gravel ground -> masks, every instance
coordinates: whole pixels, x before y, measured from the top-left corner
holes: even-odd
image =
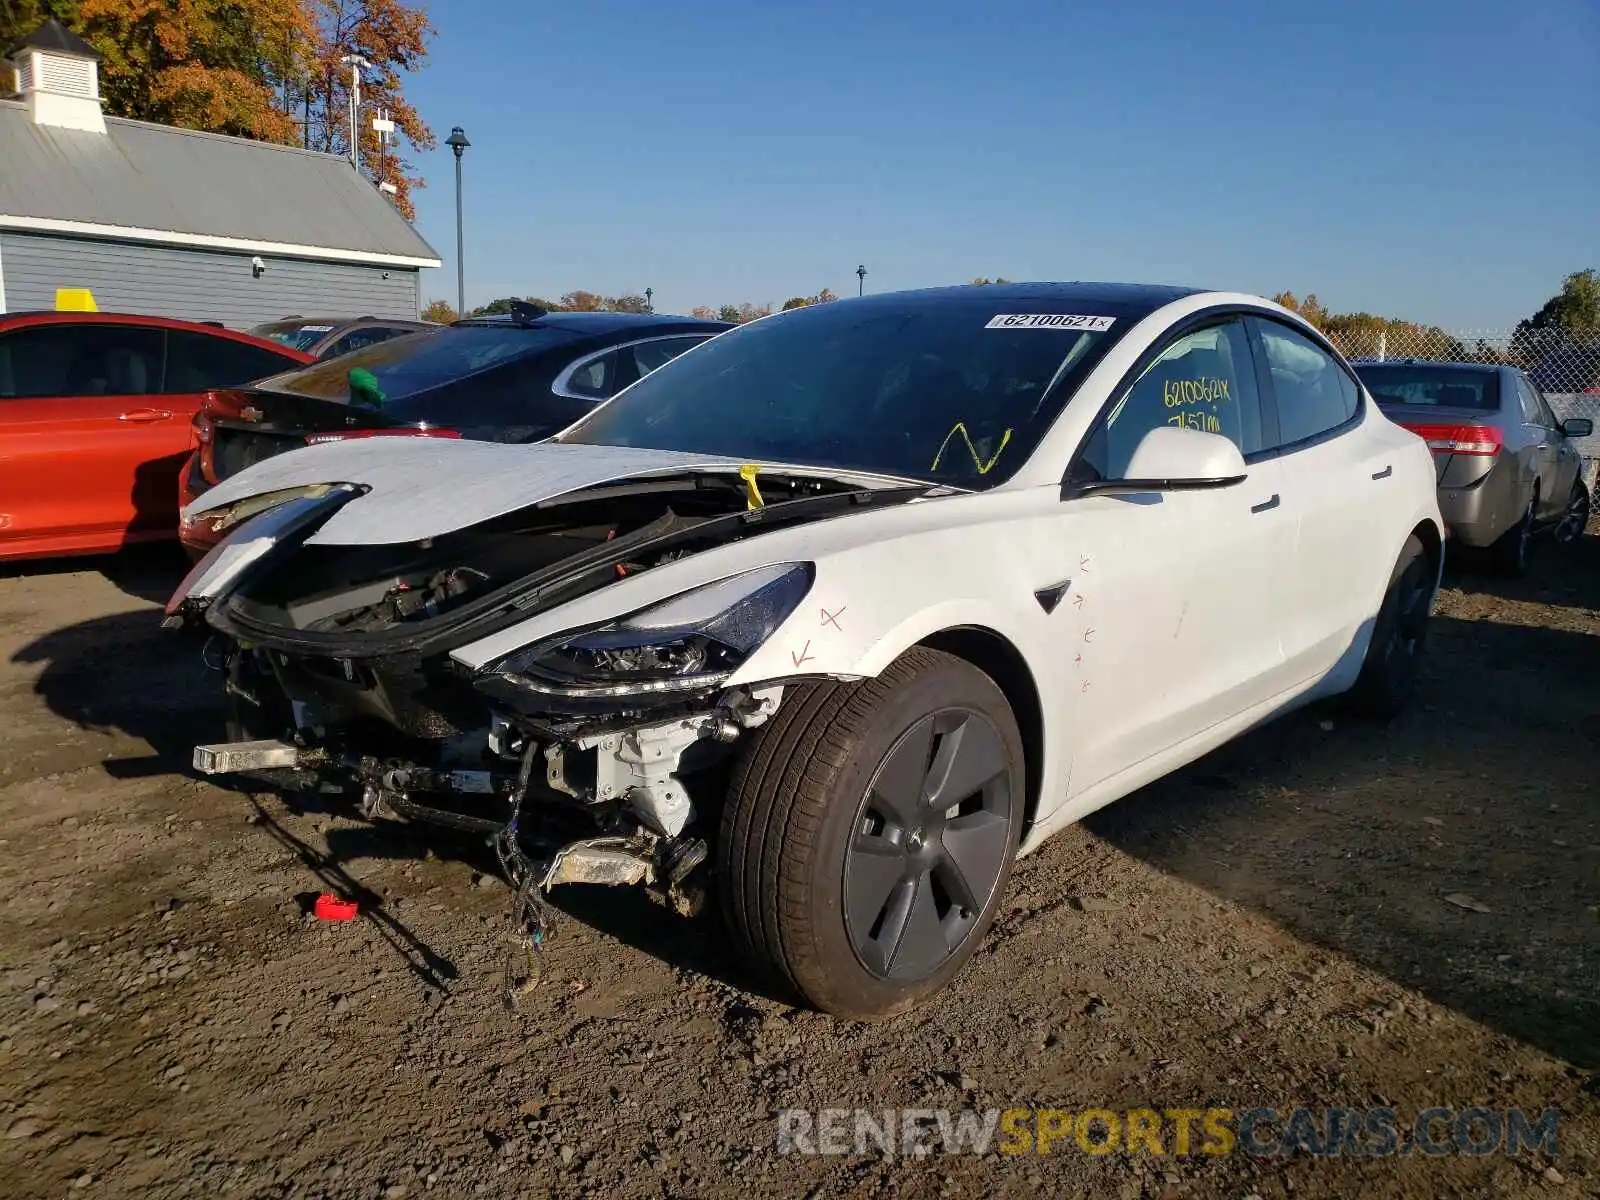
[[[1600,1196],[1600,526],[1567,553],[1547,546],[1530,579],[1513,585],[1451,570],[1419,707],[1387,730],[1352,724],[1331,707],[1286,718],[1065,832],[1019,867],[997,927],[953,988],[925,1010],[874,1027],[839,1025],[761,992],[731,956],[717,920],[682,921],[639,894],[570,889],[542,985],[513,1017],[498,1002],[509,895],[479,845],[216,787],[185,774],[189,746],[220,735],[220,703],[193,645],[156,630],[156,611],[182,570],[166,553],[0,571],[0,1079],[0,1194],[189,1196],[1036,1196]],[[832,1107],[1000,1108],[1034,1104],[1068,1108],[1393,1106],[1403,1126],[1429,1105],[1560,1108],[1557,1154],[1370,1158],[1086,1155],[1070,1142],[1046,1156],[816,1157],[776,1153],[776,1109]],[[332,925],[306,915],[311,897],[330,888],[363,901],[363,919]]]

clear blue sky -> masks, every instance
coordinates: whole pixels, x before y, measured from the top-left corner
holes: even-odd
[[[447,262],[424,276],[424,297],[456,300],[453,163],[442,139],[459,123],[473,142],[465,160],[468,305],[506,294],[555,296],[578,287],[613,295],[653,287],[658,311],[856,288],[855,265],[866,264],[869,291],[925,286],[998,275],[1014,279],[1119,279],[1316,294],[1328,305],[1471,329],[1508,326],[1541,304],[1568,271],[1600,265],[1600,4],[1593,0],[1345,0],[1339,3],[1014,2],[1010,4],[839,2],[707,6],[608,0],[547,4],[485,0],[433,0],[438,39],[408,93],[442,143],[420,159],[419,227]]]

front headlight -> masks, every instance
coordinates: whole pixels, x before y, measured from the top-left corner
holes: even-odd
[[[506,684],[520,692],[570,699],[598,699],[695,691],[720,685],[760,646],[797,607],[810,589],[814,574],[811,563],[789,563],[755,569],[691,591],[606,624],[574,632],[519,650],[485,669],[482,682],[498,693]]]

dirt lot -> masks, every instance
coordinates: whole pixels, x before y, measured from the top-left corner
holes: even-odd
[[[952,991],[927,1010],[875,1027],[839,1026],[752,989],[714,919],[683,923],[637,894],[569,892],[543,984],[515,1019],[498,1006],[508,896],[479,846],[214,787],[186,776],[189,746],[220,735],[220,705],[194,645],[156,630],[155,612],[180,572],[169,555],[0,572],[0,1080],[0,1193],[294,1196],[508,1195],[679,1196],[1600,1196],[1600,525],[1568,555],[1547,549],[1531,580],[1511,585],[1453,571],[1441,601],[1422,704],[1387,731],[1352,724],[1330,710],[1297,714],[1095,816],[1020,865],[997,929]],[[1394,1106],[1403,1126],[1429,1105],[1561,1109],[1557,1156],[1318,1158],[1087,1156],[1070,1143],[1047,1156],[805,1157],[776,1154],[774,1110],[787,1107],[1003,1107],[1030,1103],[1068,1108]],[[335,926],[305,916],[308,898],[329,887],[364,900],[365,919]]]

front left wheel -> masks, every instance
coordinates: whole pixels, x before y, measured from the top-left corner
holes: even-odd
[[[1025,801],[1024,753],[1018,725],[1002,692],[989,676],[962,658],[916,647],[875,678],[856,683],[808,683],[791,687],[775,717],[751,742],[736,768],[721,822],[718,882],[728,925],[746,955],[818,1009],[842,1018],[875,1019],[906,1011],[943,988],[975,951],[998,908],[1020,837]]]

